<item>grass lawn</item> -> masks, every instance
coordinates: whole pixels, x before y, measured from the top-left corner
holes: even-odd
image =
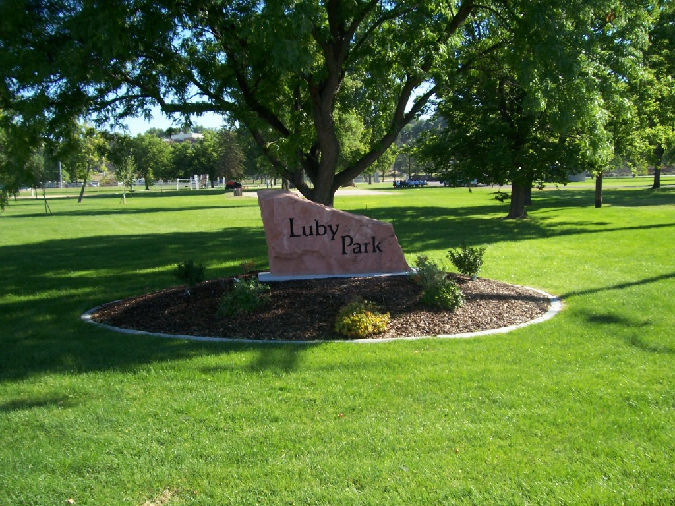
[[[384,191],[382,195],[337,196],[336,207],[392,222],[410,262],[421,253],[443,261],[446,251],[462,243],[488,246],[482,276],[543,289],[562,298],[566,309],[550,321],[506,334],[461,340],[424,340],[362,345],[343,343],[292,345],[203,343],[119,334],[80,322],[80,313],[101,303],[178,283],[171,273],[176,263],[188,259],[207,264],[207,278],[235,274],[242,259],[266,268],[266,246],[256,199],[215,192],[138,192],[123,206],[118,195],[94,194],[78,205],[75,198],[50,199],[53,215],[45,216],[42,201],[22,198],[0,214],[0,505],[60,505],[72,499],[76,505],[234,505],[603,504],[675,504],[675,188],[654,191],[627,184],[611,188],[607,180],[603,209],[594,209],[591,185],[534,191],[529,221],[504,221],[508,206],[491,199],[491,188]]]

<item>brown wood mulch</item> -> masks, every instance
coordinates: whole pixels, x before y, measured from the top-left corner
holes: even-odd
[[[270,296],[265,306],[253,313],[227,318],[216,316],[222,295],[233,286],[233,278],[224,278],[207,281],[193,288],[188,296],[185,287],[175,287],[114,302],[95,309],[90,316],[91,320],[115,327],[167,334],[263,340],[303,341],[337,339],[346,339],[333,331],[338,309],[358,296],[374,303],[384,312],[390,312],[391,318],[387,332],[371,338],[375,339],[399,337],[448,335],[494,329],[524,323],[545,314],[550,306],[549,298],[538,291],[497,281],[480,278],[473,281],[461,275],[447,274],[458,284],[464,295],[464,305],[452,312],[431,308],[420,302],[421,288],[410,276],[355,278],[337,278],[272,282]]]

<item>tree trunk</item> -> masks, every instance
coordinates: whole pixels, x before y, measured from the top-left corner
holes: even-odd
[[[510,204],[510,211],[506,218],[507,219],[523,219],[527,218],[527,213],[525,209],[527,193],[527,188],[532,186],[530,185],[523,185],[513,182],[512,185],[512,194]]]
[[[602,181],[603,175],[601,173],[596,174],[595,189],[595,208],[602,208]]]
[[[42,189],[44,204],[45,210],[45,214],[47,215],[52,214],[52,212],[48,203],[46,196],[46,189],[44,185],[43,185]]]
[[[84,176],[84,177],[80,193],[78,199],[77,203],[81,203],[82,202],[85,189],[86,185],[88,179],[89,171],[87,171]]]
[[[525,198],[524,205],[526,206],[530,206],[532,201],[532,185],[530,184],[525,187],[525,195],[524,200]]]
[[[327,206],[332,207],[334,203],[334,199],[335,189],[333,188],[334,178],[334,174],[331,174],[326,171],[322,171],[324,172],[319,174],[319,178],[314,183],[314,187],[311,191],[311,195],[305,195],[311,200],[317,203]]]
[[[661,186],[661,181],[660,183],[661,177],[661,167],[659,166],[655,166],[654,173],[654,177],[652,189],[659,189]]]
[[[654,178],[653,182],[652,189],[659,189],[661,186],[660,182],[661,176],[661,168],[665,150],[662,144],[658,143],[654,151],[656,162],[654,165]]]

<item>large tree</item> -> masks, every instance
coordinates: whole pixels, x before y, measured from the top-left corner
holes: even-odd
[[[225,2],[214,0],[179,2],[164,0],[112,0],[108,2],[80,1],[29,0],[0,3],[0,68],[3,104],[27,118],[39,114],[52,123],[64,116],[87,114],[109,119],[147,113],[156,104],[166,113],[195,114],[213,111],[244,123],[277,172],[293,182],[309,199],[332,205],[335,190],[365,170],[393,143],[400,130],[421,112],[436,90],[436,84],[458,72],[464,63],[457,56],[466,43],[461,27],[472,17],[491,10],[490,2],[478,4],[475,0],[418,2],[369,0],[259,1]],[[369,133],[367,146],[342,166],[339,115],[355,115]],[[530,1],[513,1],[512,14],[529,9]],[[491,48],[474,48],[473,59]]]
[[[479,61],[470,61],[468,70],[459,74],[449,87],[443,89],[443,101],[437,112],[447,127],[428,137],[421,154],[439,166],[444,166],[461,178],[477,179],[485,183],[512,184],[509,218],[521,218],[527,215],[525,208],[533,183],[538,180],[565,181],[568,174],[587,168],[600,174],[613,156],[612,115],[608,104],[619,104],[624,97],[625,82],[635,76],[646,41],[645,35],[653,14],[641,4],[624,2],[613,7],[603,2],[572,2],[568,6],[553,3],[542,11],[531,10],[504,25],[507,14],[468,23],[465,28],[472,46],[492,46],[495,50]],[[511,44],[495,46],[495,40],[510,38]]]

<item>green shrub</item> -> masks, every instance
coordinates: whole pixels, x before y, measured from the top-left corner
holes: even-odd
[[[427,256],[422,255],[417,257],[416,263],[417,279],[423,289],[421,301],[430,306],[453,311],[462,305],[464,301],[463,295],[459,287],[452,281],[447,279],[447,275],[437,264],[430,260]]]
[[[424,289],[421,299],[422,302],[430,306],[445,309],[453,312],[456,308],[461,307],[464,302],[463,294],[457,284],[447,279],[445,283],[428,287]]]
[[[335,325],[335,331],[344,336],[356,338],[363,338],[378,334],[385,332],[390,319],[390,313],[380,313],[378,309],[373,303],[363,300],[355,300],[341,308],[338,314]]]
[[[460,249],[453,249],[448,252],[448,256],[455,267],[463,274],[470,277],[475,280],[483,264],[483,256],[486,250],[486,247],[468,247],[464,244],[462,244]]]
[[[234,285],[231,290],[224,294],[220,302],[217,315],[221,317],[231,317],[249,313],[263,306],[269,297],[270,287],[266,284],[260,283],[257,279],[253,278],[246,280],[235,278]]]
[[[419,255],[415,262],[416,278],[420,285],[425,288],[428,287],[442,284],[447,280],[447,275],[445,271],[432,261],[425,255]]]
[[[188,285],[188,295],[190,292],[189,290],[204,280],[205,266],[201,264],[196,264],[192,259],[178,264],[174,272],[175,276],[184,284]]]

